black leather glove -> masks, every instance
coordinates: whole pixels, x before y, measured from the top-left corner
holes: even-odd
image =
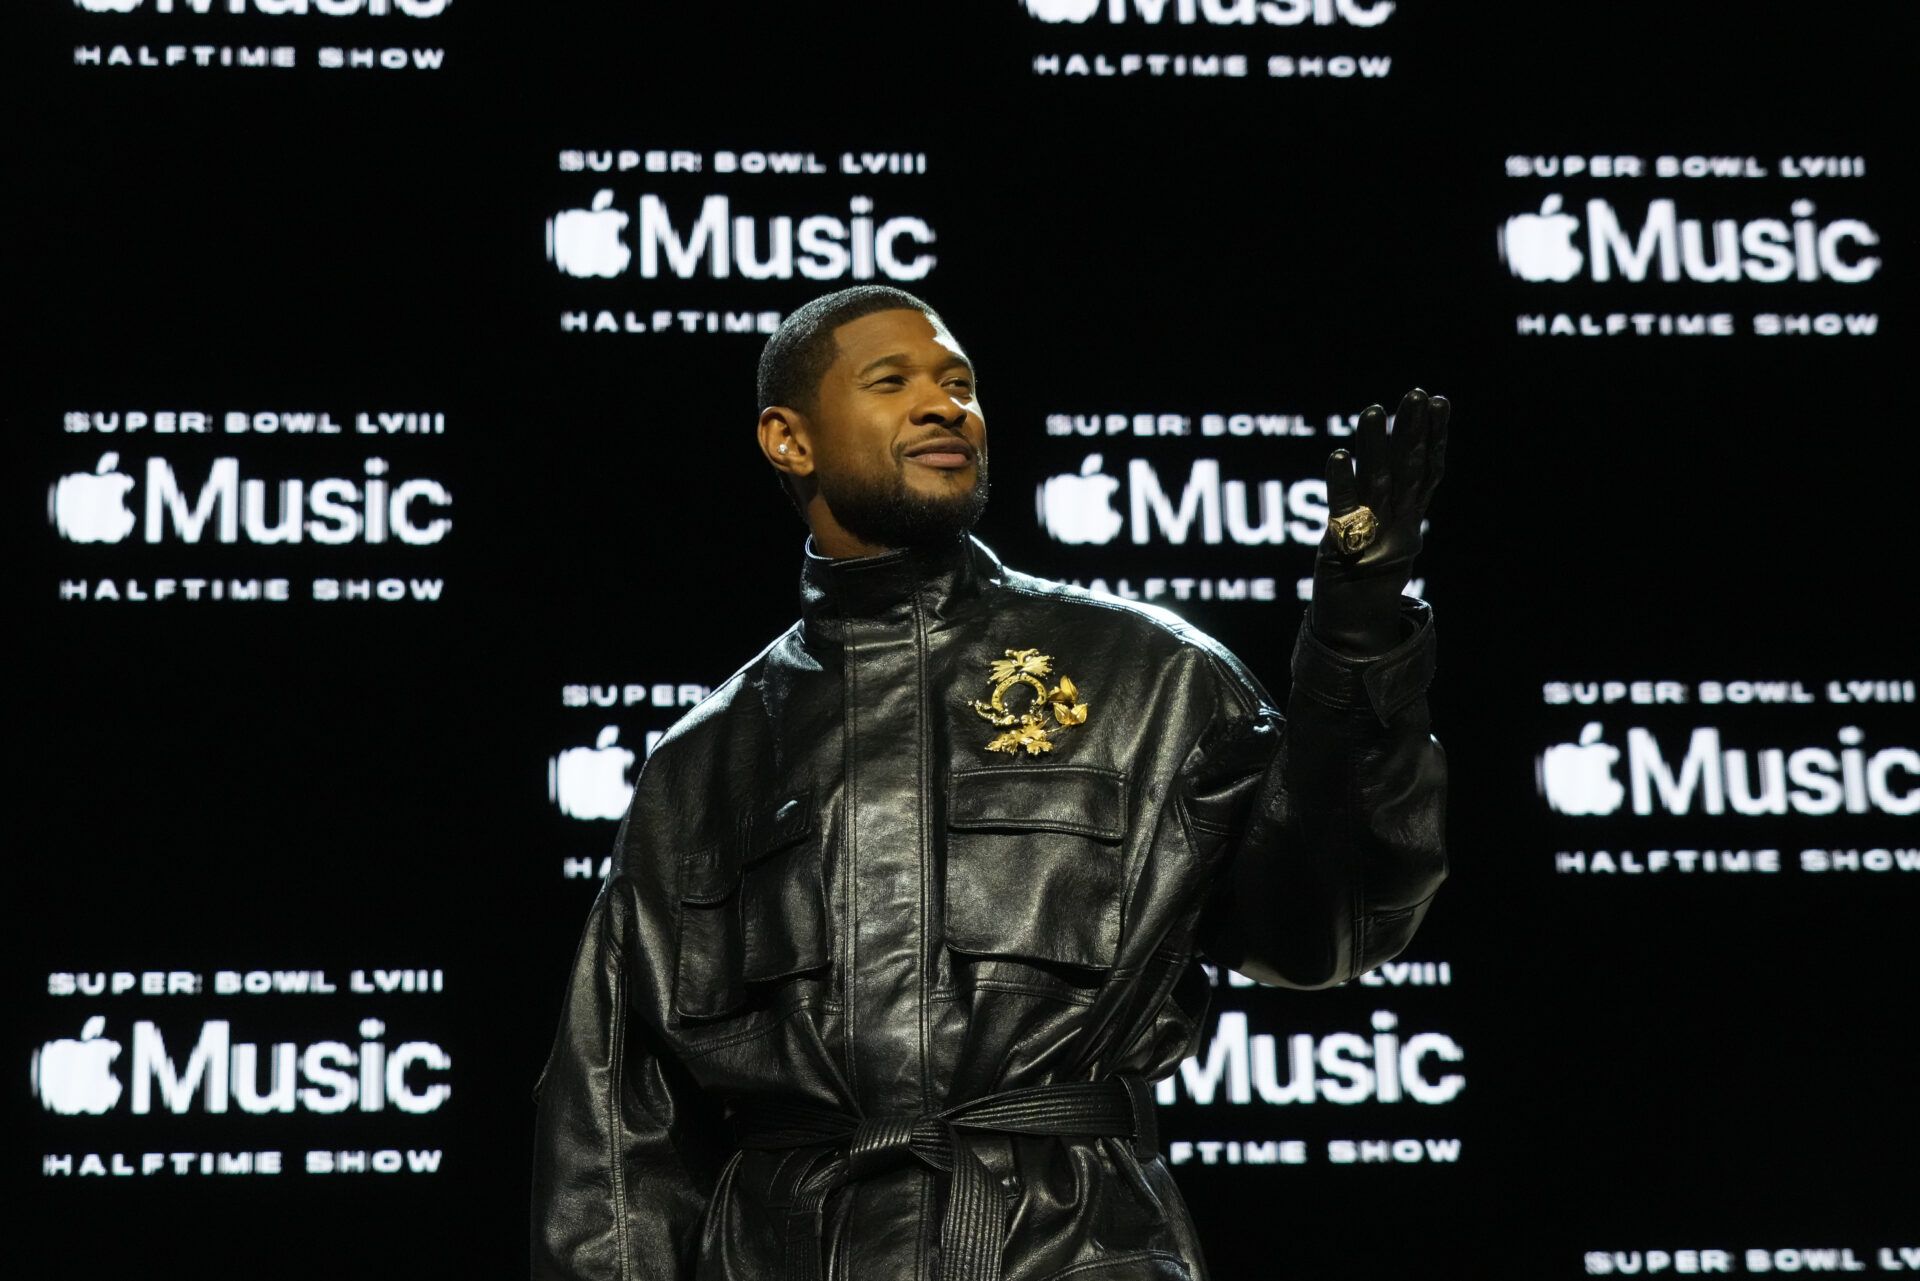
[[[1357,553],[1342,551],[1331,523],[1317,554],[1308,626],[1319,641],[1354,658],[1371,658],[1385,653],[1401,641],[1399,601],[1422,543],[1421,528],[1429,501],[1443,473],[1449,403],[1416,387],[1401,400],[1390,437],[1383,407],[1374,403],[1361,413],[1355,454],[1340,448],[1329,455],[1327,473],[1330,515],[1343,516],[1364,504],[1373,511],[1379,529],[1373,541]]]

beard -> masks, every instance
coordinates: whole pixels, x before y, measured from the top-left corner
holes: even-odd
[[[890,479],[878,481],[844,474],[815,474],[818,491],[840,525],[863,542],[891,548],[933,547],[951,543],[976,525],[984,511],[989,491],[988,462],[983,450],[976,461],[976,481],[969,490],[948,496],[931,496],[909,490],[904,473],[905,461],[900,459]]]

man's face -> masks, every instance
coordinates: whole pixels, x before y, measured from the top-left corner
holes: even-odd
[[[944,542],[973,527],[983,510],[989,489],[985,425],[975,394],[973,369],[954,337],[916,309],[881,311],[843,324],[833,332],[839,355],[823,376],[812,421],[813,473],[820,494],[838,524],[865,543],[901,547]]]

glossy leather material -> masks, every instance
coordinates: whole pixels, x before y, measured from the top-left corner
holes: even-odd
[[[1207,1001],[1201,956],[1270,983],[1313,988],[1341,982],[1399,953],[1444,876],[1445,757],[1429,732],[1425,688],[1434,668],[1431,610],[1403,599],[1398,644],[1381,656],[1357,660],[1299,632],[1285,718],[1234,655],[1169,613],[1017,573],[971,536],[946,547],[835,561],[805,552],[801,620],[673,727],[646,762],[582,940],[538,1098],[532,1227],[534,1278],[776,1278],[806,1249],[824,1277],[932,1281],[941,1276],[941,1215],[950,1178],[919,1162],[869,1164],[804,1217],[806,1153],[737,1148],[729,1119],[783,1105],[854,1118],[922,1118],[995,1093],[1047,1084],[1168,1075],[1195,1044]],[[973,1148],[1006,1197],[1003,1275],[1010,1281],[1203,1278],[1200,1246],[1165,1163],[1124,1138],[989,1133]],[[992,661],[1028,647],[1050,656],[1089,707],[1086,723],[1055,728],[1050,752],[1015,757],[985,749],[997,730],[976,712]]]
[[[1328,506],[1335,520],[1365,504],[1374,514],[1378,531],[1368,546],[1356,553],[1344,552],[1330,530],[1318,546],[1308,624],[1315,637],[1337,651],[1351,655],[1373,655],[1393,645],[1396,608],[1422,544],[1426,513],[1444,473],[1450,402],[1416,387],[1401,399],[1390,435],[1386,415],[1380,404],[1369,405],[1359,416],[1355,438],[1356,451],[1335,449],[1327,459]]]

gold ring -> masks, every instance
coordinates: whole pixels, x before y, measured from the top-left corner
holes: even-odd
[[[1379,528],[1374,512],[1363,504],[1347,514],[1330,517],[1330,526],[1336,541],[1342,551],[1351,553],[1363,550],[1375,540]]]

